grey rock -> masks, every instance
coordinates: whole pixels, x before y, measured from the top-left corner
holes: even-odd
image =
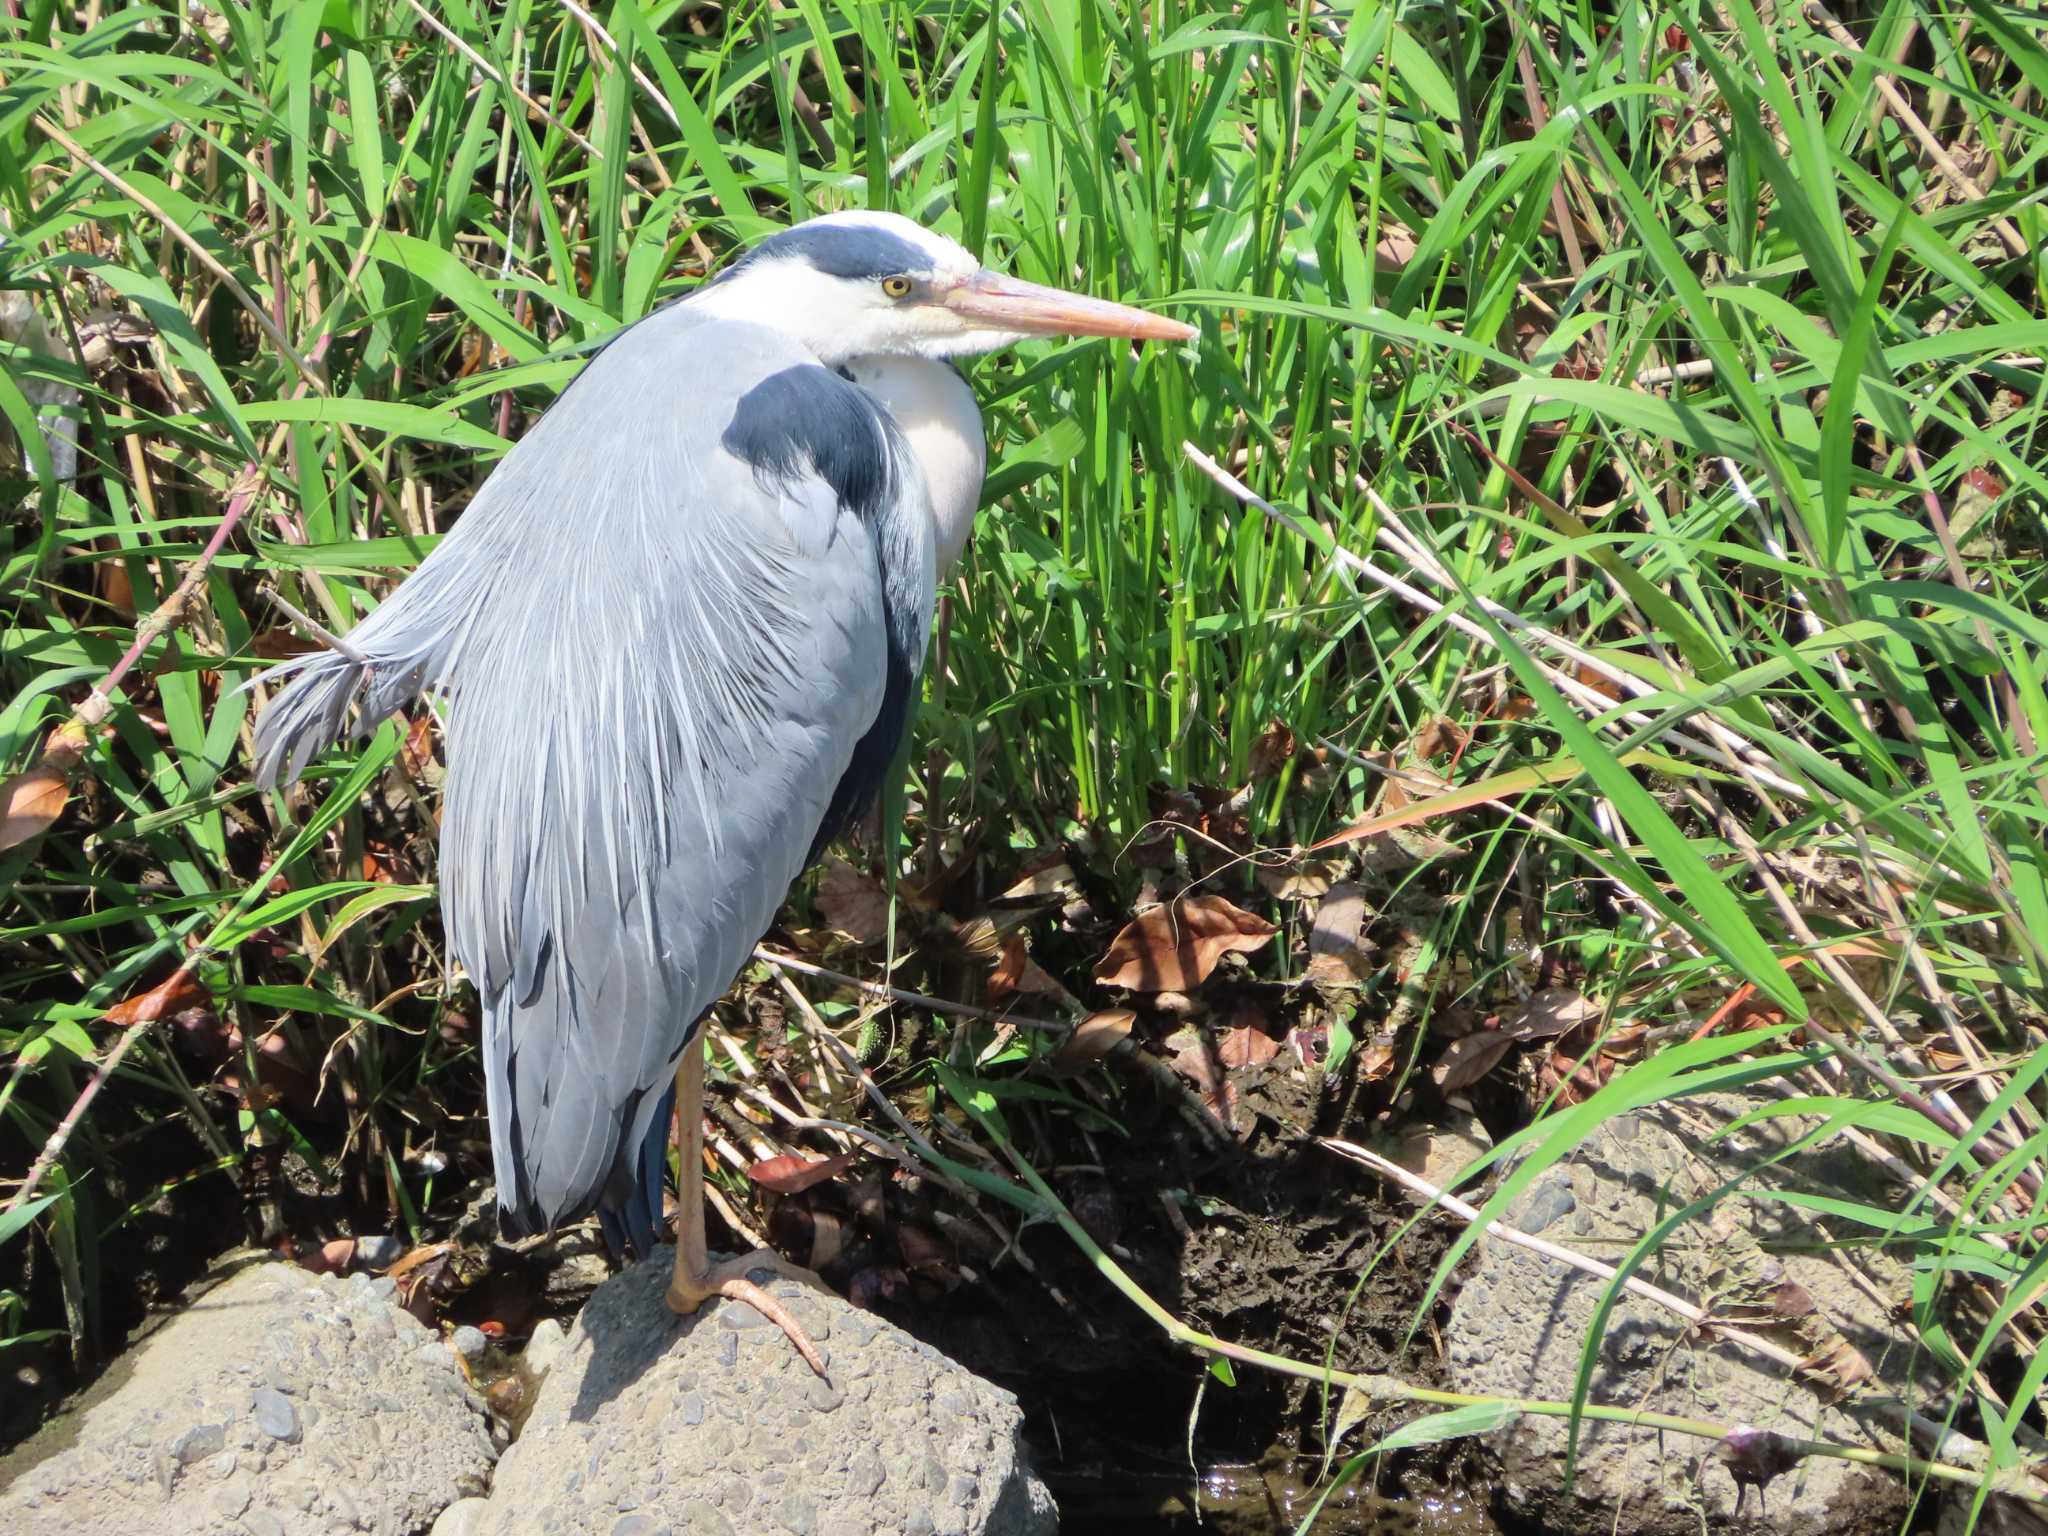
[[[221,1423],[207,1423],[193,1426],[179,1433],[170,1445],[170,1454],[180,1464],[186,1466],[221,1452],[226,1445],[226,1425]]]
[[[520,1437],[503,1456],[484,1513],[443,1536],[837,1536],[841,1532],[935,1532],[934,1509],[943,1501],[943,1528],[975,1536],[1054,1536],[1058,1520],[1050,1496],[1024,1460],[1017,1402],[881,1320],[787,1279],[768,1282],[817,1339],[831,1335],[830,1381],[820,1383],[777,1328],[751,1326],[752,1309],[724,1300],[678,1320],[663,1302],[672,1262],[663,1255],[630,1269],[597,1289],[552,1359]]]
[[[301,1440],[301,1426],[298,1411],[290,1399],[277,1390],[264,1386],[253,1393],[253,1415],[258,1428],[274,1440],[295,1444]]]
[[[456,1353],[466,1359],[475,1360],[484,1354],[490,1344],[487,1336],[478,1328],[465,1325],[455,1329],[451,1341]]]
[[[446,1506],[487,1484],[491,1463],[482,1404],[461,1379],[449,1354],[414,1320],[366,1288],[272,1262],[235,1270],[150,1333],[75,1407],[0,1464],[0,1531],[9,1536],[183,1536],[325,1536],[350,1531],[376,1536],[418,1536]]]
[[[1737,1521],[1738,1491],[1708,1445],[1604,1420],[1582,1422],[1573,1492],[1564,1493],[1566,1421],[1525,1414],[1481,1442],[1496,1463],[1495,1495],[1510,1511],[1547,1529],[1616,1528],[1647,1536],[1706,1530],[1830,1531],[1896,1529],[1906,1508],[1901,1482],[1836,1459],[1806,1458],[1768,1485],[1768,1523],[1751,1526],[1761,1502],[1751,1493]],[[1817,1308],[1793,1330],[1777,1329],[1778,1341],[1810,1355],[1844,1338],[1877,1368],[1880,1384],[1923,1402],[1933,1381],[1907,1377],[1918,1354],[1881,1307],[1850,1279],[1797,1208],[1767,1198],[1770,1184],[1793,1185],[1886,1207],[1897,1197],[1860,1158],[1823,1149],[1810,1150],[1751,1180],[1753,1187],[1678,1228],[1642,1272],[1643,1278],[1701,1303],[1767,1302],[1782,1281],[1802,1286]],[[1778,1116],[1716,1142],[1713,1134],[1765,1100],[1718,1094],[1657,1105],[1603,1127],[1506,1210],[1504,1221],[1612,1263],[1667,1216],[1779,1151],[1818,1122]],[[1607,1317],[1588,1400],[1858,1444],[1897,1439],[1889,1420],[1857,1420],[1854,1400],[1835,1407],[1787,1370],[1726,1340],[1703,1337],[1677,1314],[1625,1292]],[[1505,1242],[1485,1240],[1459,1295],[1446,1337],[1451,1389],[1476,1394],[1570,1400],[1583,1344],[1607,1282]],[[1879,1249],[1857,1248],[1850,1259],[1886,1297],[1905,1301],[1911,1277]]]

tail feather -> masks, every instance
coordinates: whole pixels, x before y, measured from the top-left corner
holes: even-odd
[[[293,659],[264,673],[257,681],[287,684],[263,710],[255,726],[256,781],[266,789],[295,781],[311,759],[346,735],[362,735],[419,695],[427,680],[427,661],[420,657],[395,667],[372,660],[359,660],[332,650]]]
[[[607,1246],[615,1260],[643,1259],[653,1253],[664,1225],[667,1154],[676,1093],[672,1082],[662,1095],[646,1135],[642,1139],[631,1168],[619,1170],[626,1175],[609,1188],[597,1212]]]

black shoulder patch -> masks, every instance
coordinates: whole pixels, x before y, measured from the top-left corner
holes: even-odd
[[[832,488],[842,504],[868,520],[895,490],[893,457],[879,406],[867,392],[817,363],[788,367],[761,381],[740,398],[721,440],[724,448],[751,467],[758,478],[770,483],[814,472]]]

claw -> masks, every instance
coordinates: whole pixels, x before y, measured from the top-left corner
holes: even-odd
[[[677,1315],[693,1315],[706,1300],[719,1297],[749,1305],[778,1327],[821,1379],[827,1377],[823,1359],[812,1340],[781,1301],[748,1277],[752,1270],[767,1268],[785,1276],[820,1286],[816,1277],[786,1262],[778,1255],[766,1250],[705,1266],[700,1273],[691,1274],[679,1248],[677,1264],[664,1300]]]

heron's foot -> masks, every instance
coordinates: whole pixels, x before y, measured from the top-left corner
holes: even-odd
[[[710,1264],[700,1274],[691,1274],[679,1259],[665,1298],[670,1309],[679,1315],[691,1315],[706,1301],[717,1296],[749,1305],[781,1329],[804,1359],[821,1378],[827,1376],[822,1357],[804,1329],[778,1298],[748,1277],[753,1271],[765,1269],[823,1290],[823,1283],[816,1275],[793,1264],[769,1249]]]

